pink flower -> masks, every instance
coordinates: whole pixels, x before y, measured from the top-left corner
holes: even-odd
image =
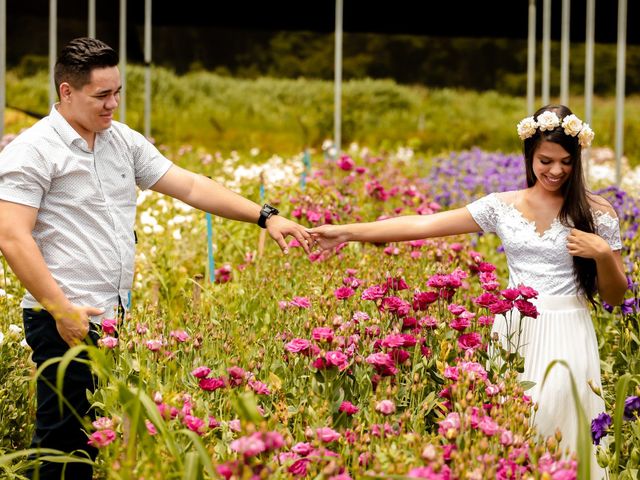
[[[487,373],[485,369],[479,363],[475,362],[460,362],[458,366],[459,370],[465,372],[471,380],[475,380],[479,379],[483,381],[487,379]]]
[[[532,303],[527,300],[516,300],[515,305],[519,311],[521,315],[525,317],[529,317],[534,319],[538,317],[538,312],[536,306]]]
[[[295,338],[286,344],[284,348],[288,351],[294,353],[304,353],[308,351],[311,345],[309,341],[305,339]]]
[[[460,427],[460,416],[458,412],[453,412],[448,414],[446,418],[438,423],[439,425],[438,433],[444,436],[448,439],[454,438]]]
[[[204,378],[208,376],[211,371],[212,370],[208,367],[204,366],[200,366],[191,371],[191,374],[197,378]]]
[[[366,358],[366,362],[374,366],[377,372],[384,376],[389,376],[394,375],[398,372],[393,359],[388,353],[375,353],[370,355]]]
[[[340,406],[338,410],[347,414],[347,415],[351,415],[356,414],[359,410],[359,408],[351,403],[347,401],[343,401]]]
[[[158,433],[156,428],[154,424],[148,419],[145,419],[145,426],[149,434],[149,435],[153,436],[157,434]]]
[[[395,412],[396,408],[395,404],[393,401],[389,400],[382,400],[377,403],[375,407],[375,410],[383,414],[384,415],[389,415]]]
[[[477,266],[478,271],[483,272],[494,272],[496,269],[495,265],[492,264],[487,262],[480,262]]]
[[[118,339],[112,336],[107,336],[100,338],[98,341],[98,346],[108,348],[106,349],[111,349],[115,348],[118,344]]]
[[[349,359],[345,354],[340,351],[330,351],[325,354],[325,359],[328,365],[337,367],[341,371],[345,370],[349,365]]]
[[[136,332],[141,335],[147,333],[148,329],[146,325],[144,324],[137,324],[136,327]]]
[[[354,290],[350,287],[343,286],[338,288],[334,291],[334,295],[336,299],[343,300],[347,299],[355,294],[355,290]]]
[[[214,391],[218,389],[226,387],[225,380],[221,377],[214,378],[200,378],[199,385],[202,390],[209,391]]]
[[[455,317],[449,324],[450,327],[455,330],[459,331],[463,331],[470,326],[470,320],[466,318],[460,317]]]
[[[252,457],[266,451],[266,446],[264,442],[257,436],[252,435],[250,436],[241,437],[231,442],[231,449],[247,457]]]
[[[292,306],[294,306],[302,309],[306,309],[310,308],[311,304],[309,299],[306,297],[295,297],[288,303]]]
[[[352,320],[357,323],[366,321],[370,319],[369,315],[365,312],[360,311],[356,311],[352,316]]]
[[[163,345],[164,341],[160,338],[161,339],[152,339],[145,342],[146,347],[150,350],[153,351],[158,351]]]
[[[229,368],[228,367],[227,371],[229,375],[229,381],[230,385],[235,386],[239,386],[243,384],[247,376],[247,372],[243,369],[237,366],[233,366]]]
[[[241,423],[239,419],[235,419],[230,421],[229,420],[228,425],[230,430],[236,432],[240,432],[241,430]]]
[[[492,419],[488,416],[484,416],[479,422],[478,427],[485,435],[489,436],[493,436],[499,431],[499,427],[497,423]]]
[[[437,292],[427,291],[423,292],[417,292],[414,294],[413,305],[412,304],[414,311],[425,310],[429,307],[428,306],[438,300],[439,296]]]
[[[332,329],[327,327],[315,327],[312,332],[312,338],[317,341],[324,341],[331,342],[333,339],[333,333],[334,333]]]
[[[339,439],[342,436],[338,432],[328,427],[321,427],[316,429],[316,434],[318,439],[325,443],[330,443]]]
[[[484,292],[484,293],[474,299],[473,302],[477,305],[483,307],[488,307],[492,304],[496,302],[499,298],[497,296],[493,294],[488,292]]]
[[[450,379],[454,381],[457,381],[459,377],[458,368],[454,366],[447,366],[446,368],[445,366],[444,374],[443,372],[444,377]]]
[[[306,456],[313,451],[313,447],[310,443],[304,442],[300,442],[296,444],[291,448],[293,452],[301,456]]]
[[[467,310],[466,309],[466,308],[460,305],[455,304],[451,304],[447,306],[447,308],[453,315],[458,316]]]
[[[502,314],[507,312],[513,308],[513,304],[511,301],[503,300],[498,300],[489,306],[489,309],[492,314]]]
[[[375,285],[364,290],[361,296],[361,300],[377,300],[383,298],[386,294],[387,290],[386,286]]]
[[[399,277],[391,278],[393,277],[388,277],[386,280],[385,284],[389,290],[399,291],[400,290],[405,290],[409,288],[406,282],[403,278]]]
[[[383,298],[382,302],[381,307],[388,312],[394,313],[400,317],[404,317],[409,313],[411,306],[409,303],[399,298],[394,296],[392,296]]]
[[[270,395],[270,391],[268,387],[265,383],[255,380],[249,380],[248,384],[249,386],[256,394],[261,395]]]
[[[98,418],[92,422],[92,426],[97,430],[113,429],[114,423],[112,419],[107,417],[100,417]]]
[[[184,330],[175,330],[170,332],[170,337],[176,338],[175,339],[179,342],[183,342],[188,341],[190,337],[188,333]]]
[[[516,288],[512,288],[514,289],[505,289],[500,292],[500,293],[506,300],[513,301],[517,299],[520,295],[520,290]]]
[[[518,289],[520,293],[521,296],[526,299],[535,298],[538,296],[538,292],[534,289],[523,285],[519,285]]]
[[[341,155],[339,160],[337,162],[337,166],[341,169],[345,171],[349,171],[353,169],[355,165],[355,163],[352,158],[346,155]]]
[[[512,444],[514,440],[513,435],[513,434],[510,430],[506,429],[501,432],[500,437],[500,443],[503,445],[507,446]]]
[[[499,386],[492,384],[488,384],[485,389],[485,393],[490,397],[495,395],[499,393],[501,391],[500,390]]]
[[[102,320],[102,325],[101,323],[103,333],[107,334],[108,335],[112,335],[115,333],[117,324],[117,320],[115,319],[110,318],[106,318]]]
[[[209,429],[213,429],[219,427],[220,425],[220,424],[215,417],[211,416],[209,416],[208,419],[208,427]]]
[[[478,325],[483,326],[492,326],[494,322],[494,317],[492,316],[482,316],[478,317]]]
[[[113,442],[116,438],[116,434],[113,430],[109,429],[104,429],[95,432],[89,436],[87,444],[97,448],[101,448],[106,446]]]
[[[291,465],[286,470],[293,475],[300,477],[303,477],[307,475],[307,466],[310,462],[310,460],[306,458],[302,458],[297,460]]]
[[[466,351],[468,350],[472,350],[476,349],[482,345],[482,339],[481,335],[477,332],[471,332],[466,334],[461,335],[458,339],[458,345],[461,349]]]
[[[417,342],[416,338],[409,334],[391,334],[384,338],[381,343],[383,347],[392,348],[402,347],[405,346],[409,347],[414,346]]]

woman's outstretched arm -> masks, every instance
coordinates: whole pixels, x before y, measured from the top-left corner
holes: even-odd
[[[374,222],[337,225],[325,225],[307,230],[322,249],[327,250],[347,241],[354,241],[380,243],[415,240],[420,239],[478,232],[483,231],[475,221],[467,208],[464,207],[429,215],[407,215]]]

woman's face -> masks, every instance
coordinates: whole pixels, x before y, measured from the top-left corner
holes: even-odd
[[[536,182],[541,187],[551,192],[558,192],[562,186],[569,178],[573,168],[573,162],[570,154],[560,145],[556,143],[548,141],[542,141],[534,153],[532,167]]]

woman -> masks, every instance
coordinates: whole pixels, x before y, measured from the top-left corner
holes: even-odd
[[[571,368],[587,417],[592,418],[604,410],[604,402],[589,387],[588,382],[600,387],[600,372],[598,346],[586,299],[593,303],[596,293],[610,305],[621,304],[627,285],[620,254],[621,246],[618,220],[612,206],[602,198],[586,191],[581,163],[581,149],[589,146],[594,132],[562,105],[544,107],[518,124],[518,133],[524,141],[527,187],[523,190],[490,194],[462,208],[425,216],[404,216],[378,222],[341,225],[326,225],[308,230],[321,248],[326,250],[346,241],[379,242],[403,241],[484,231],[497,233],[503,243],[509,269],[509,286],[527,285],[540,292],[536,304],[540,317],[522,323],[521,338],[507,340],[524,346],[525,368],[521,378],[536,383],[529,393],[539,406],[535,419],[539,434],[550,436],[559,428],[563,436],[563,445],[574,449],[577,432],[577,417],[574,410],[568,371],[559,366],[553,369],[541,388],[547,366],[555,359],[564,359]],[[493,328],[505,342],[507,329],[505,317],[496,318]],[[593,458],[591,478],[601,478],[604,474]]]

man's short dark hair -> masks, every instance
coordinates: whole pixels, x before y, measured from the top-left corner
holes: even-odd
[[[109,46],[103,42],[93,38],[84,37],[82,38],[76,38],[63,47],[56,61],[54,72],[54,79],[58,95],[61,83],[66,82],[75,88],[80,89],[90,81],[90,77],[92,69],[117,66],[119,62],[118,54]]]

